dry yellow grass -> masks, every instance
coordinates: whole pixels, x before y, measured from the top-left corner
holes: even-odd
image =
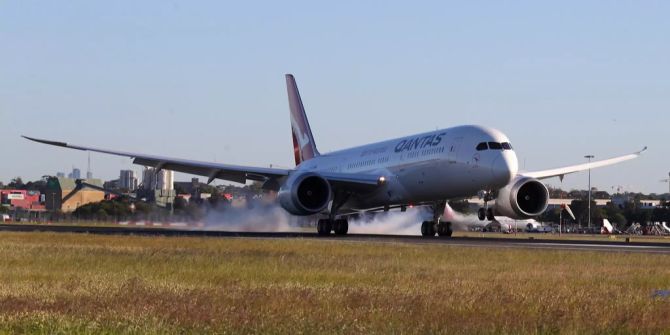
[[[438,245],[380,244],[353,243],[341,241],[141,237],[30,233],[0,233],[0,333],[286,333],[353,333],[372,334],[401,333],[543,333],[670,333],[670,299],[652,297],[655,290],[670,290],[670,257],[662,255],[451,247]]]

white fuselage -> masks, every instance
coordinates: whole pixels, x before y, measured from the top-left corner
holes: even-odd
[[[353,209],[360,209],[399,204],[411,204],[472,196],[483,190],[496,190],[506,186],[516,174],[518,169],[517,157],[509,144],[508,138],[501,132],[493,129],[479,126],[459,126],[376,143],[320,155],[299,165],[296,171],[303,171],[349,173],[368,173],[385,177],[385,184],[370,194],[354,196],[347,201],[344,208]],[[482,143],[493,143],[490,148],[482,150],[476,148]],[[497,148],[502,143],[508,145],[507,149]]]

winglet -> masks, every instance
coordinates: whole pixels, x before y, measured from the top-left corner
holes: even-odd
[[[54,141],[39,139],[23,135],[20,136],[31,141],[51,145],[63,147],[68,147],[68,144],[64,142]],[[82,149],[74,148],[75,149],[81,150]]]

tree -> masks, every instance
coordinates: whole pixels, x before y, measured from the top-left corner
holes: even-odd
[[[657,207],[653,209],[652,214],[652,221],[657,222],[670,222],[670,209],[669,209],[665,207]]]
[[[254,194],[260,194],[262,193],[262,189],[263,183],[257,181],[253,181],[250,185],[245,186],[245,188],[249,190]]]
[[[204,218],[205,212],[203,208],[202,208],[197,204],[193,202],[189,202],[185,209],[185,214],[194,220],[200,220],[203,216]]]
[[[616,205],[610,202],[603,209],[604,218],[607,218],[610,222],[616,226],[621,230],[626,226],[627,222],[626,218],[623,214],[623,210]]]
[[[97,212],[96,213],[96,218],[99,220],[107,220],[109,215],[108,215],[107,211],[103,208],[99,208]]]
[[[598,191],[593,193],[593,198],[596,199],[610,199],[611,197],[609,193],[605,191]]]
[[[23,182],[21,177],[16,177],[12,179],[8,185],[9,188],[12,189],[23,189],[25,186],[24,182]]]
[[[79,207],[73,213],[74,216],[81,219],[94,219],[105,220],[113,218],[119,220],[126,219],[131,217],[144,216],[152,212],[153,208],[148,204],[141,202],[135,203],[135,211],[131,213],[131,202],[125,198],[117,198],[110,200],[105,200],[100,202],[87,204]]]
[[[576,220],[579,225],[581,225],[583,219],[588,211],[587,201],[581,200],[573,200],[570,205],[571,208],[575,216]]]
[[[559,223],[560,215],[560,211],[562,210],[560,207],[556,207],[556,208],[549,210],[546,211],[537,219],[542,222],[553,223]],[[565,216],[564,218],[564,222],[568,222],[566,221],[565,220]]]
[[[186,207],[188,203],[183,197],[179,196],[174,199],[173,208],[174,211],[177,212],[183,211]]]
[[[627,225],[627,221],[625,217],[622,213],[618,213],[614,215],[609,217],[609,221],[617,227],[618,229],[623,231]]]
[[[25,189],[28,190],[39,191],[42,193],[44,193],[47,186],[47,181],[45,180],[40,180],[36,181],[29,181],[29,182],[25,184]]]
[[[188,194],[188,193],[184,187],[180,185],[176,184],[174,188],[177,195],[178,194]]]
[[[224,197],[222,195],[218,189],[214,189],[213,193],[211,193],[211,197],[208,200],[209,204],[214,208],[216,208],[223,205],[227,205],[229,201]]]

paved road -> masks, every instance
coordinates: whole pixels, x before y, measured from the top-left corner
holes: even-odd
[[[611,241],[584,241],[564,240],[497,238],[480,237],[428,238],[417,236],[354,234],[343,236],[320,237],[316,233],[294,232],[239,232],[179,229],[132,227],[95,227],[73,226],[43,225],[24,225],[0,224],[0,231],[23,232],[36,232],[81,233],[91,234],[114,235],[172,236],[203,237],[261,238],[265,239],[286,238],[294,238],[359,242],[394,243],[423,244],[438,244],[467,247],[510,248],[523,248],[561,250],[595,251],[612,252],[636,252],[666,254],[670,254],[670,243],[650,242],[633,242],[627,243],[623,240]]]

